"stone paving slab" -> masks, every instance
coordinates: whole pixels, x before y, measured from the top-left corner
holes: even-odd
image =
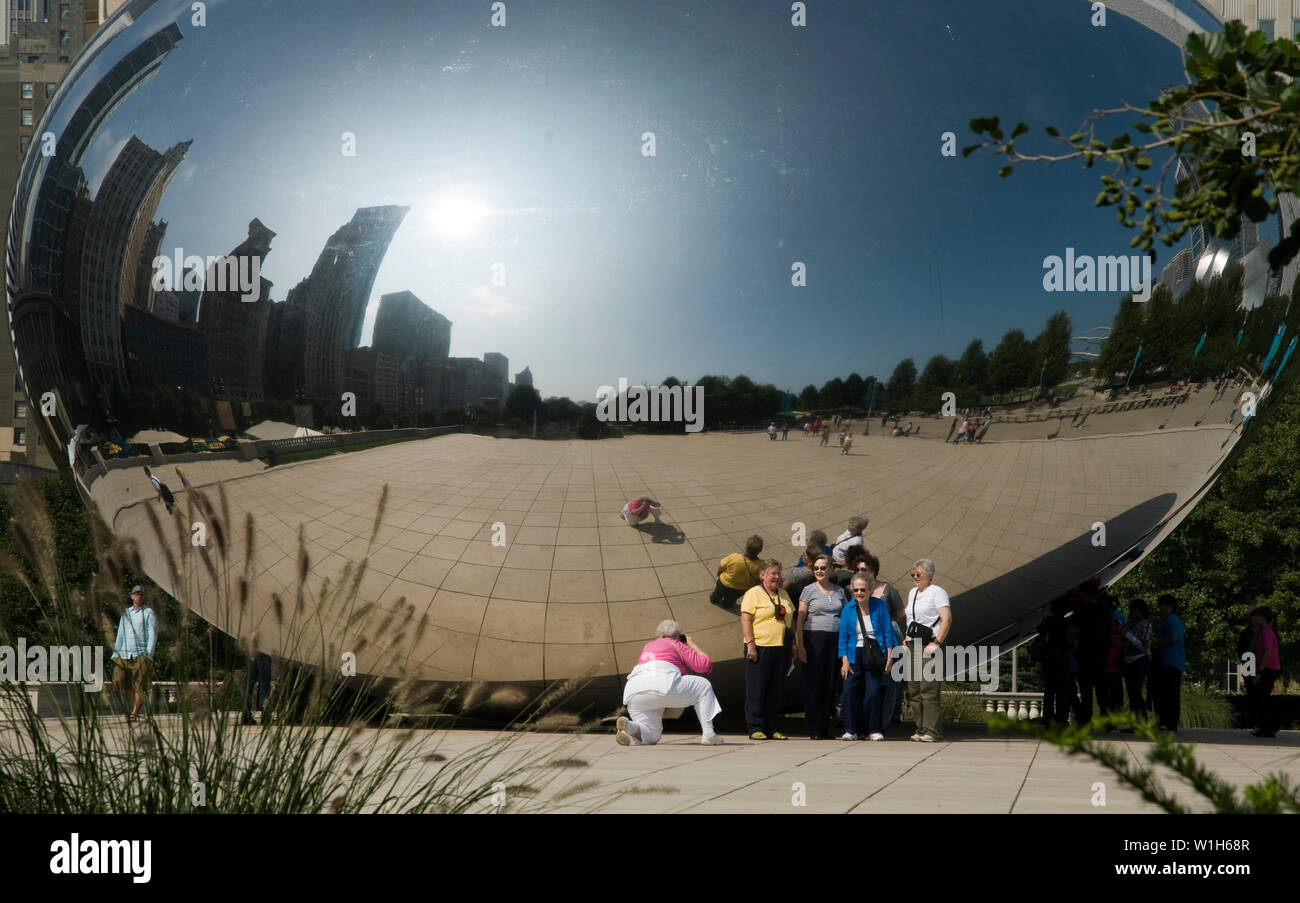
[[[898,813],[925,814],[1098,814],[1162,812],[1099,765],[1032,738],[988,736],[978,726],[950,726],[947,741],[933,744],[907,742],[905,727],[885,742],[827,740],[752,741],[740,735],[724,734],[726,745],[704,748],[694,734],[669,734],[655,747],[621,747],[610,732],[571,734],[477,730],[362,730],[354,745],[376,763],[405,735],[413,766],[398,786],[414,786],[432,777],[435,770],[477,756],[483,767],[473,781],[486,787],[515,766],[528,762],[532,770],[505,778],[511,787],[528,786],[505,811],[713,814]],[[1283,731],[1273,740],[1252,739],[1245,731],[1183,730],[1179,740],[1195,744],[1196,760],[1238,788],[1277,773],[1300,781],[1300,731]],[[1209,811],[1209,806],[1173,773],[1158,768],[1162,785],[1192,811]],[[1146,742],[1120,737],[1101,741],[1145,765]],[[110,744],[125,744],[129,728],[116,717],[105,723]],[[251,726],[231,738],[251,750],[264,729]],[[157,718],[163,731],[180,732],[177,715]],[[57,746],[64,731],[57,719],[44,720]],[[446,764],[426,764],[423,757],[436,750]],[[1099,783],[1105,786],[1105,805],[1095,805]],[[0,743],[14,735],[0,729]]]

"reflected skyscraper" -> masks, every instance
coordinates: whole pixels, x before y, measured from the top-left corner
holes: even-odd
[[[285,304],[276,306],[271,313],[270,335],[274,337],[275,359],[267,358],[268,372],[274,393],[290,398],[299,393],[308,398],[337,400],[344,389],[347,373],[347,353],[359,346],[367,304],[374,280],[392,237],[410,208],[392,205],[358,209],[350,222],[336,231],[328,240],[311,273],[289,292]]]
[[[227,265],[219,259],[208,272],[198,314],[198,328],[207,338],[210,378],[218,397],[260,402],[264,396],[263,362],[271,304],[270,295],[272,283],[259,275],[255,301],[244,301],[242,288],[228,279],[224,288],[220,288],[216,270]],[[255,218],[248,224],[248,237],[225,258],[251,270],[251,259],[264,260],[270,251],[271,242],[276,234]]]
[[[409,291],[382,295],[374,326],[373,346],[376,353],[396,360],[398,372],[397,409],[403,411],[430,410],[437,406],[444,366],[449,353],[452,323]]]
[[[76,289],[80,298],[82,343],[92,379],[101,385],[125,389],[129,383],[123,346],[123,323],[128,299],[134,298],[139,255],[161,196],[189,148],[191,141],[180,142],[163,154],[154,150],[133,136],[118,154],[105,177],[91,209],[80,250],[82,279]]]

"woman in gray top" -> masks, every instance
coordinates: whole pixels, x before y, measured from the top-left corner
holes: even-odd
[[[820,550],[810,549],[808,555],[815,581],[804,588],[800,595],[795,633],[795,655],[805,665],[804,686],[805,709],[811,740],[827,739],[830,712],[834,699],[834,683],[839,660],[837,650],[840,612],[849,599],[843,589],[832,581],[833,564],[830,557]]]

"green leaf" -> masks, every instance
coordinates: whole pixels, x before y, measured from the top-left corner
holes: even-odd
[[[1023,122],[1019,122],[1013,130],[1010,137],[1013,140],[1020,135],[1028,132],[1029,130],[1028,126]]]
[[[962,153],[962,157],[967,157],[974,152],[984,147],[983,143],[969,146],[963,148]]]
[[[999,171],[999,175],[1004,178],[1008,176],[1012,173],[1013,167],[1009,165],[1002,167]]]
[[[1149,156],[1141,155],[1134,163],[1135,167],[1141,170],[1145,170],[1151,166],[1151,160]]]
[[[1059,137],[1060,135],[1059,131],[1053,127],[1049,125],[1045,129],[1046,134],[1052,137]]]

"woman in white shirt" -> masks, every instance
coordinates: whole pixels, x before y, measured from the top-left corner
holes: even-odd
[[[908,678],[908,698],[916,718],[916,731],[910,739],[921,742],[936,742],[942,740],[942,715],[940,705],[940,694],[943,677],[941,647],[951,628],[952,623],[949,597],[946,591],[934,584],[935,564],[930,558],[916,560],[911,573],[914,582],[905,611],[908,626],[907,639],[912,661]]]

